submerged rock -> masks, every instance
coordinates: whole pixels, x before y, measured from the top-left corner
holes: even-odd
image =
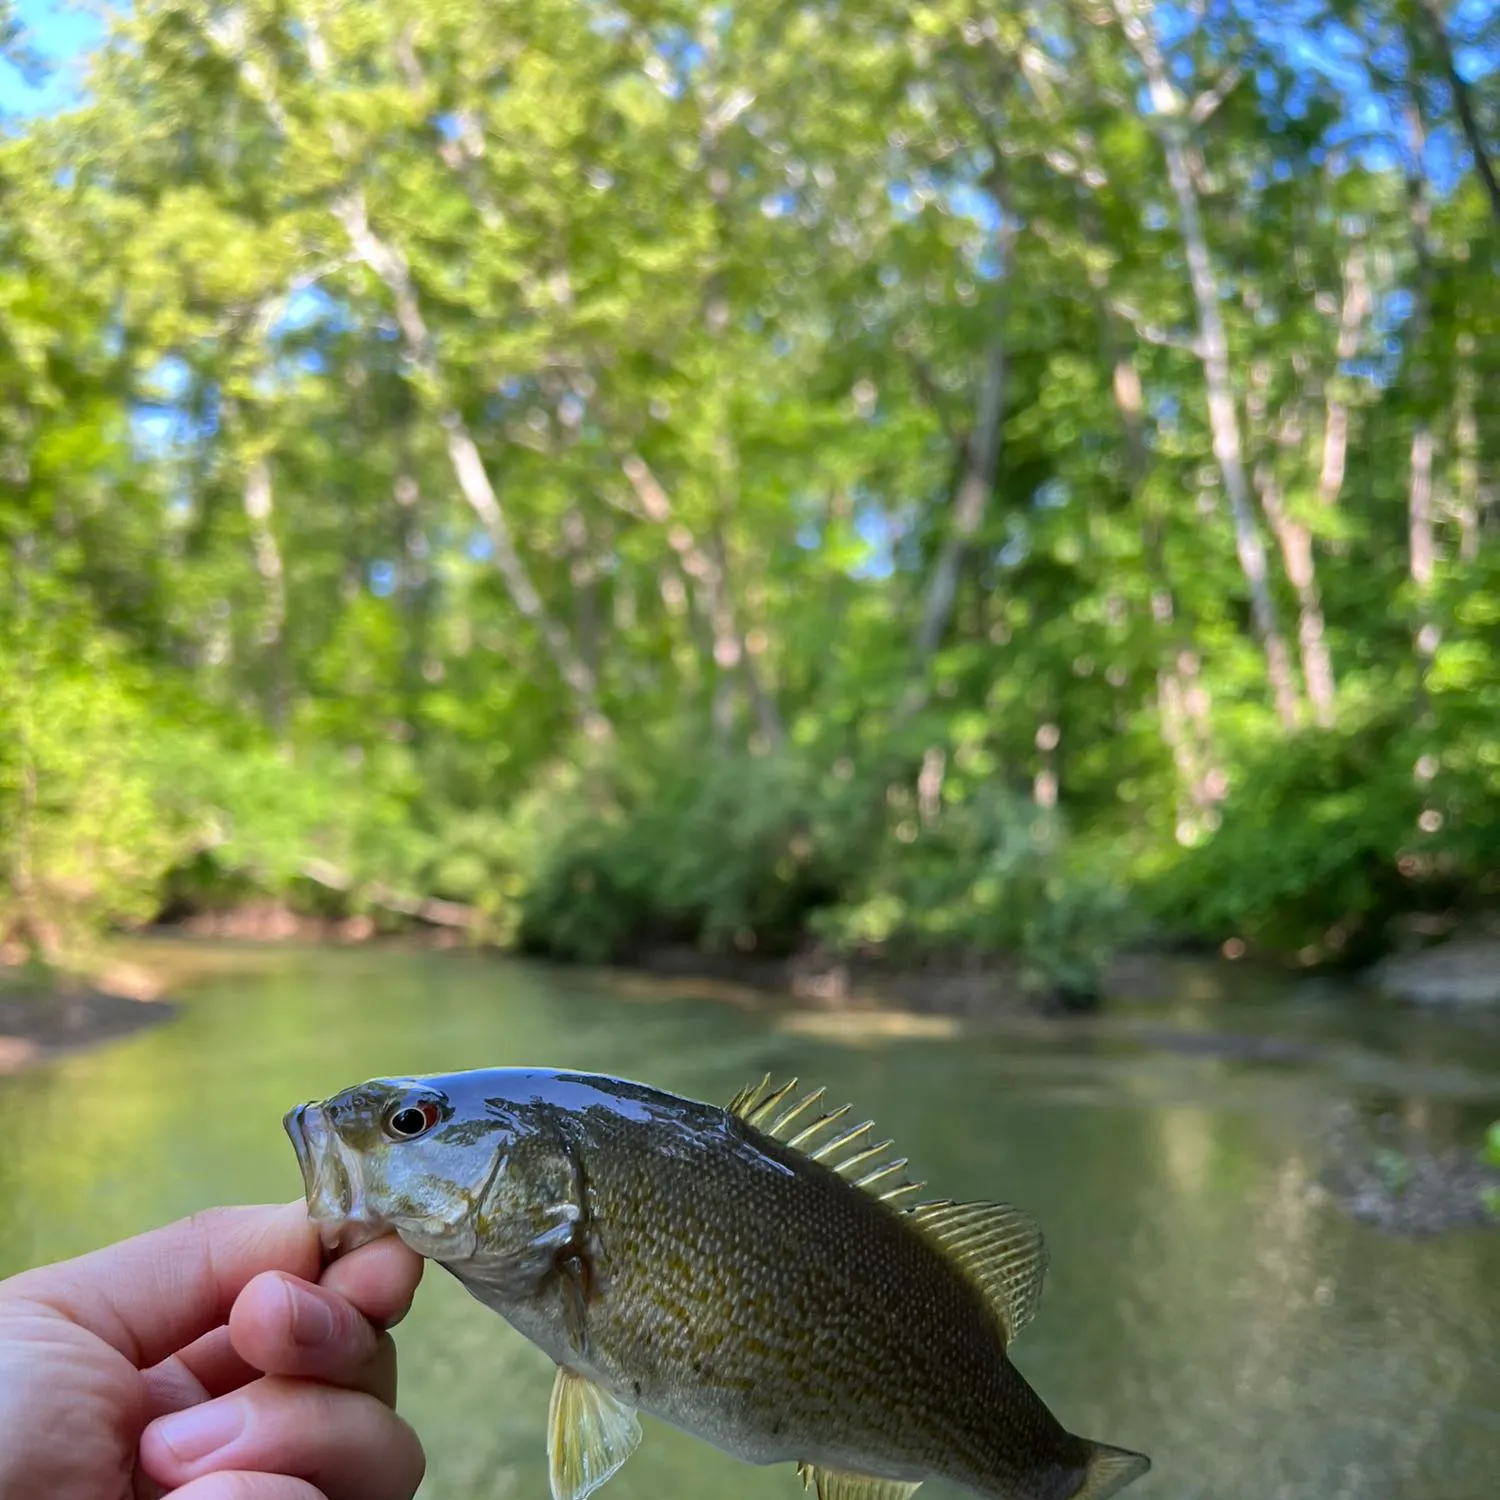
[[[1477,1145],[1437,1147],[1418,1132],[1397,1128],[1388,1120],[1382,1128],[1372,1126],[1351,1109],[1337,1110],[1324,1141],[1327,1158],[1319,1186],[1349,1217],[1393,1234],[1423,1236],[1459,1229],[1500,1228],[1500,1169],[1483,1162]]]
[[[1389,957],[1376,964],[1367,977],[1381,992],[1412,1004],[1464,1006],[1500,1006],[1500,938],[1458,938],[1435,948]]]

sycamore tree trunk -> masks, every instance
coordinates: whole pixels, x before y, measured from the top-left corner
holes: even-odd
[[[1432,376],[1427,345],[1430,336],[1432,279],[1431,202],[1422,162],[1426,136],[1416,100],[1410,96],[1405,104],[1409,159],[1406,180],[1409,225],[1415,271],[1411,282],[1412,308],[1405,335],[1405,358],[1414,411],[1408,478],[1408,572],[1417,595],[1419,622],[1416,639],[1417,656],[1423,671],[1430,664],[1439,643],[1438,627],[1430,620],[1430,594],[1435,574],[1436,550],[1434,503],[1434,468],[1435,440],[1432,422]]]
[[[439,394],[436,413],[459,490],[481,525],[491,545],[493,562],[515,607],[537,630],[561,678],[570,690],[581,727],[594,739],[608,738],[613,730],[600,705],[596,674],[577,649],[567,630],[546,606],[513,539],[509,523],[466,420],[449,396],[440,363],[405,256],[370,227],[363,191],[356,187],[336,201],[333,209],[357,257],[377,276],[392,298],[409,359]]]
[[[1298,642],[1303,675],[1315,722],[1322,728],[1330,728],[1334,721],[1336,687],[1315,571],[1311,532],[1307,525],[1288,512],[1273,466],[1265,462],[1257,465],[1255,476],[1261,505],[1279,545],[1286,573],[1298,599]]]
[[[1145,438],[1143,393],[1137,369],[1127,354],[1113,314],[1101,310],[1107,356],[1112,366],[1112,392],[1125,439],[1126,478],[1141,525],[1143,555],[1152,586],[1151,615],[1162,639],[1158,672],[1158,725],[1186,795],[1186,805],[1179,803],[1178,829],[1191,837],[1212,822],[1227,785],[1214,740],[1210,694],[1200,681],[1199,660],[1188,631],[1181,625],[1167,562],[1160,518],[1152,514],[1143,493],[1150,457]]]
[[[333,198],[330,207],[356,258],[376,276],[391,297],[407,356],[434,399],[435,413],[460,493],[478,519],[490,543],[493,562],[517,611],[533,626],[571,696],[578,724],[591,739],[607,740],[614,730],[601,706],[596,676],[559,620],[549,611],[514,541],[511,528],[469,426],[451,392],[405,253],[372,228],[353,146],[344,123],[334,119],[326,130],[336,155],[349,164],[349,185]],[[244,15],[232,11],[219,14],[206,23],[205,36],[237,69],[242,80],[283,136],[290,137],[296,128],[268,70],[249,50]],[[333,65],[316,16],[305,11],[300,18],[310,73],[322,83],[329,79]]]
[[[1184,246],[1198,326],[1198,353],[1204,375],[1213,452],[1220,472],[1232,520],[1239,563],[1247,585],[1255,631],[1263,647],[1274,704],[1284,727],[1291,729],[1299,722],[1298,698],[1288,650],[1280,628],[1268,570],[1266,550],[1255,517],[1229,363],[1228,339],[1219,306],[1218,290],[1187,150],[1185,112],[1158,45],[1148,5],[1144,15],[1131,0],[1114,0],[1124,32],[1145,69],[1154,112],[1153,120],[1162,146]]]
[[[631,453],[622,463],[622,470],[629,481],[644,517],[665,529],[667,539],[685,575],[692,580],[711,633],[713,662],[722,673],[738,672],[743,679],[758,731],[771,747],[784,742],[784,731],[776,704],[767,690],[738,620],[722,538],[716,535],[708,545],[701,543],[687,526],[677,519],[668,492],[640,454]],[[716,718],[724,712],[721,705],[716,708]]]
[[[1465,332],[1458,337],[1454,434],[1457,515],[1460,531],[1460,559],[1471,564],[1478,556],[1483,518],[1483,501],[1480,482],[1480,445],[1476,409],[1477,378],[1472,363],[1475,346],[1473,335]]]
[[[257,455],[248,465],[245,480],[243,505],[250,531],[256,566],[266,594],[259,634],[270,677],[266,708],[268,721],[277,737],[285,733],[288,715],[286,662],[283,637],[287,612],[284,566],[273,524],[273,490],[270,463],[264,455]]]
[[[1145,487],[1152,463],[1145,430],[1145,408],[1141,378],[1134,359],[1131,322],[1109,297],[1108,272],[1100,261],[1088,274],[1095,296],[1104,362],[1111,370],[1111,392],[1124,439],[1124,473],[1133,512],[1139,517],[1143,561],[1151,587],[1150,612],[1159,640],[1156,724],[1179,777],[1176,831],[1180,842],[1189,843],[1218,824],[1218,807],[1229,787],[1215,740],[1211,695],[1201,679],[1201,662],[1190,630],[1181,622],[1165,546],[1165,517],[1157,512]],[[1080,199],[1079,207],[1086,234],[1101,251],[1108,248],[1102,216],[1091,190]],[[1088,150],[1084,159],[1098,183],[1108,179]]]
[[[1348,250],[1344,267],[1344,285],[1335,355],[1335,368],[1325,383],[1325,415],[1322,452],[1318,484],[1318,498],[1323,505],[1332,508],[1339,502],[1346,471],[1350,413],[1343,392],[1346,379],[1342,368],[1358,354],[1363,325],[1372,311],[1364,245],[1356,243]]]

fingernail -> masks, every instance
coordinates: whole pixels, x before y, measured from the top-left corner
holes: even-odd
[[[224,1447],[238,1437],[244,1426],[244,1415],[239,1401],[209,1402],[169,1415],[155,1423],[156,1434],[180,1464],[189,1465]]]
[[[290,1309],[290,1328],[293,1341],[303,1347],[321,1346],[332,1342],[336,1331],[333,1311],[322,1298],[309,1291],[288,1286],[287,1291]]]

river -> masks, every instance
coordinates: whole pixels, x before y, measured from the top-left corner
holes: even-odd
[[[1232,1014],[1237,1033],[1295,1038],[1308,1049],[1266,1061],[1228,1061],[1196,1046],[1144,1046],[1115,1035],[961,1033],[937,1023],[826,1019],[787,1005],[695,996],[687,988],[569,974],[452,953],[188,947],[194,973],[180,1018],[124,1041],[0,1080],[0,1273],[91,1247],[213,1203],[292,1199],[300,1180],[279,1120],[287,1106],[376,1074],[529,1063],[605,1071],[715,1101],[765,1072],[819,1082],[877,1120],[940,1195],[1009,1199],[1034,1211],[1048,1235],[1052,1265],[1039,1315],[1012,1350],[1018,1365],[1073,1431],[1149,1452],[1156,1468],[1127,1493],[1142,1500],[1492,1500],[1500,1490],[1500,1234],[1471,1231],[1409,1241],[1349,1221],[1316,1190],[1319,1133],[1331,1103],[1428,1115],[1457,1129],[1500,1111],[1500,1034],[1488,1027],[1261,987],[1227,999],[1190,978],[1135,1015],[1163,1033],[1192,1036]],[[544,1430],[551,1376],[545,1358],[432,1269],[400,1331],[403,1406],[430,1454],[422,1500],[542,1500],[547,1493]],[[645,1442],[603,1493],[611,1500],[789,1500],[801,1491],[791,1469],[756,1470],[647,1418]]]

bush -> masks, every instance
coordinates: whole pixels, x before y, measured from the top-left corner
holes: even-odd
[[[935,957],[1020,956],[1032,987],[1085,995],[1095,992],[1102,965],[1127,934],[1127,905],[1120,890],[1073,853],[1062,821],[998,786],[941,807],[924,821],[916,815],[914,793],[902,778],[841,764],[827,770],[797,750],[764,757],[661,756],[591,816],[580,809],[538,868],[525,896],[522,938],[530,949],[595,962],[623,957],[643,943],[675,940],[713,951],[733,946],[779,957],[813,941],[835,952],[883,955],[900,964]]]
[[[1307,733],[1249,758],[1224,808],[1222,825],[1214,836],[1175,865],[1146,896],[1161,926],[1183,937],[1218,942],[1233,935],[1268,953],[1300,955],[1304,962],[1365,963],[1387,949],[1392,918],[1415,911],[1453,911],[1494,898],[1493,852],[1500,837],[1500,813],[1493,795],[1465,765],[1465,739],[1451,726],[1420,717],[1411,707],[1392,707],[1338,733]]]
[[[1020,959],[1026,987],[1081,999],[1096,996],[1104,964],[1136,928],[1125,893],[1071,841],[1064,820],[1054,812],[1043,812],[1029,799],[997,786],[945,807],[925,826],[905,808],[884,828],[877,849],[842,903],[814,916],[811,928],[836,950],[883,949],[895,960],[915,962],[936,955],[952,958],[1003,954]]]
[[[9,937],[44,967],[68,971],[86,967],[93,937],[105,926],[138,924],[154,913],[160,882],[180,849],[176,830],[159,816],[143,760],[152,727],[144,693],[101,639],[80,645],[37,626],[0,637],[0,720],[7,728],[0,740],[0,940]]]
[[[805,935],[807,913],[836,898],[850,853],[841,824],[829,814],[838,806],[808,764],[796,757],[738,755],[707,759],[685,753],[675,773],[672,757],[655,757],[635,775],[619,775],[595,808],[579,806],[557,845],[540,863],[525,902],[522,937],[530,948],[593,961],[622,956],[643,941],[685,941],[718,951],[735,944],[771,954],[789,953]]]

